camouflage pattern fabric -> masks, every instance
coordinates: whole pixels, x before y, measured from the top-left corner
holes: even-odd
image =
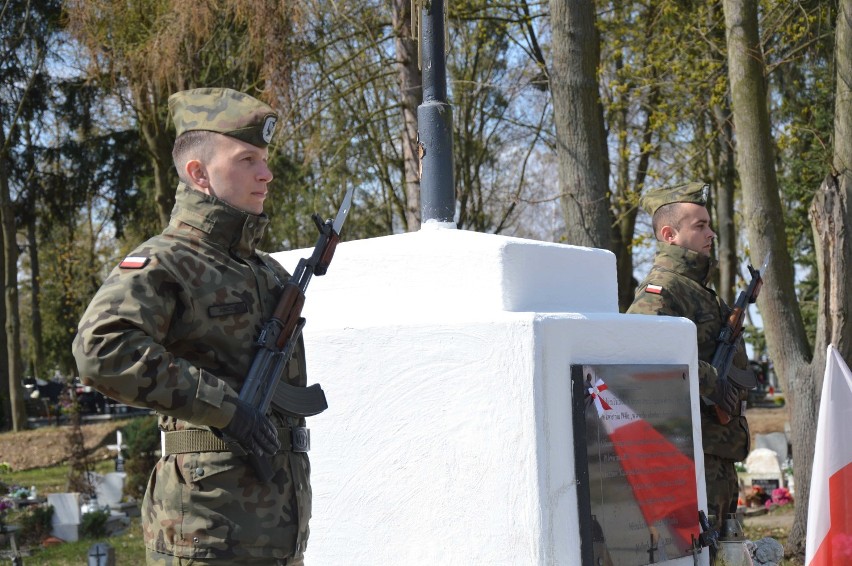
[[[698,183],[694,182],[672,187],[664,187],[645,192],[640,198],[640,205],[647,213],[653,217],[654,213],[662,206],[680,202],[698,204],[704,206],[706,203],[708,187],[707,183]]]
[[[710,396],[715,392],[716,372],[710,363],[716,348],[716,340],[730,309],[706,284],[710,276],[713,261],[708,257],[679,246],[658,241],[658,247],[653,266],[648,275],[637,288],[634,300],[627,313],[686,317],[694,322],[697,330],[698,354],[699,393],[703,396]],[[733,415],[731,420],[726,426],[719,422],[712,408],[701,401],[701,424],[704,452],[732,461],[743,461],[749,452],[749,433],[746,419],[743,414]],[[736,367],[745,368],[748,360],[741,340],[733,362]],[[742,391],[740,397],[743,402],[747,398],[747,391]]]
[[[731,460],[717,457],[711,454],[705,454],[704,468],[707,491],[708,515],[712,515],[711,525],[715,530],[720,531],[724,520],[727,514],[736,512],[739,489],[738,479],[734,465]]]
[[[167,431],[225,426],[235,411],[233,403],[254,354],[254,342],[264,320],[270,317],[288,273],[272,259],[255,249],[269,220],[265,217],[242,212],[215,198],[180,185],[170,223],[163,233],[141,244],[111,272],[82,317],[73,348],[82,381],[111,397],[129,405],[152,408],[159,414],[160,429]],[[311,507],[310,466],[307,454],[286,452],[275,455],[276,474],[268,484],[260,484],[242,458],[225,451],[165,455],[157,464],[149,483],[142,507],[144,543],[149,550],[186,559],[233,561],[251,558],[299,563],[307,545]],[[305,386],[304,353],[301,343],[283,376],[291,385]],[[273,413],[269,416],[277,427],[304,426],[304,420]]]
[[[170,96],[168,101],[177,136],[189,131],[210,131],[230,136],[259,147],[266,147],[272,138],[277,120],[277,114],[271,107],[248,95],[231,89],[221,88],[200,88],[176,93]]]
[[[160,553],[146,549],[146,562],[148,566],[208,566],[221,565],[222,561],[212,560],[201,560],[193,558],[185,558],[177,557]],[[304,566],[304,560],[300,559],[290,559],[286,560],[257,558],[259,559],[244,558],[238,563],[242,566]]]

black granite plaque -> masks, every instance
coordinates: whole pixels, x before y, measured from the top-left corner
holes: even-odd
[[[572,369],[575,457],[579,488],[578,493],[584,565],[642,566],[691,555],[694,540],[699,534],[697,493],[696,488],[688,373],[687,365],[574,365]]]
[[[778,479],[768,479],[764,478],[760,479],[754,478],[752,480],[752,486],[757,486],[761,488],[766,494],[771,494],[774,489],[778,489],[780,487]]]

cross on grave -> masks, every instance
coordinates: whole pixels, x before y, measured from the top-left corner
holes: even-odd
[[[116,444],[107,445],[108,450],[116,452],[115,461],[115,472],[124,472],[124,460],[122,450],[126,448],[126,446],[123,442],[122,434],[121,430],[117,430],[116,433],[117,440]]]
[[[114,549],[109,545],[105,543],[97,543],[89,549],[88,556],[88,566],[115,566],[115,558]]]

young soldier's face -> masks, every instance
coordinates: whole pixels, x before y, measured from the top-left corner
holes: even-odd
[[[709,213],[704,206],[691,203],[679,203],[681,214],[677,229],[673,228],[669,243],[675,244],[709,257],[712,251],[712,243],[716,234],[711,230]]]
[[[225,135],[216,135],[214,145],[209,159],[205,165],[209,193],[234,207],[253,214],[261,214],[268,191],[268,185],[273,176],[268,166],[268,149],[259,147]]]

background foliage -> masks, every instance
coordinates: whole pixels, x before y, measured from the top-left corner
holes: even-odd
[[[82,310],[111,267],[136,243],[160,230],[172,204],[176,179],[169,155],[173,133],[165,102],[169,93],[182,88],[225,85],[251,92],[276,106],[283,118],[271,152],[275,191],[267,206],[272,222],[264,243],[266,250],[309,246],[314,240],[310,212],[332,212],[349,184],[359,188],[346,238],[357,239],[406,231],[401,105],[391,5],[387,2],[268,2],[195,0],[190,5],[162,0],[101,1],[93,2],[6,2],[2,19],[5,59],[0,76],[4,146],[2,157],[8,180],[9,210],[17,227],[19,305],[38,325],[21,327],[25,374],[74,374],[69,345]],[[729,119],[723,21],[720,3],[677,0],[648,0],[632,2],[599,2],[596,12],[602,47],[598,77],[607,135],[613,228],[620,233],[615,250],[625,262],[619,281],[626,301],[649,256],[648,220],[636,207],[639,193],[651,187],[700,178],[724,188],[720,144],[734,142],[719,136]],[[454,133],[459,228],[563,242],[566,219],[561,216],[555,170],[553,113],[547,81],[550,50],[549,5],[543,2],[504,3],[467,0],[449,3],[448,62]],[[760,11],[782,197],[787,205],[788,246],[798,267],[800,293],[806,309],[815,304],[816,283],[806,205],[830,162],[835,2],[762,2]],[[740,257],[746,243],[736,238]],[[721,284],[723,295],[735,280]]]
[[[269,102],[282,115],[269,160],[276,179],[266,209],[272,220],[261,247],[268,250],[311,246],[316,236],[309,214],[334,212],[348,185],[359,188],[344,237],[351,240],[417,230],[416,182],[410,178],[412,133],[405,127],[418,93],[404,46],[411,45],[408,2],[395,0],[184,0],[6,0],[0,9],[0,205],[4,299],[0,311],[5,330],[0,341],[0,427],[20,426],[20,379],[27,374],[45,379],[75,374],[70,347],[82,311],[111,268],[136,244],[163,229],[172,207],[177,180],[170,155],[174,132],[168,116],[167,97],[178,89],[228,85]],[[571,3],[571,9],[592,6],[600,50],[593,49],[595,76],[568,78],[594,83],[603,122],[607,184],[603,190],[613,235],[602,238],[617,256],[620,307],[626,308],[653,252],[648,217],[636,208],[639,196],[650,188],[697,180],[709,182],[719,264],[716,288],[730,302],[743,276],[743,259],[751,256],[742,212],[743,190],[734,162],[738,139],[733,117],[724,13],[741,4],[756,8],[759,43],[748,47],[761,62],[771,126],[771,146],[782,209],[749,211],[769,222],[782,222],[809,345],[816,344],[820,282],[808,208],[827,173],[833,170],[837,54],[834,41],[839,9],[850,10],[848,0],[626,0]],[[458,228],[572,244],[578,219],[567,205],[572,187],[560,185],[565,153],[564,131],[557,137],[554,85],[561,87],[558,60],[563,21],[554,19],[558,0],[457,0],[448,3],[448,50],[449,96],[452,106]],[[755,359],[768,356],[767,340],[757,327],[748,335]]]

